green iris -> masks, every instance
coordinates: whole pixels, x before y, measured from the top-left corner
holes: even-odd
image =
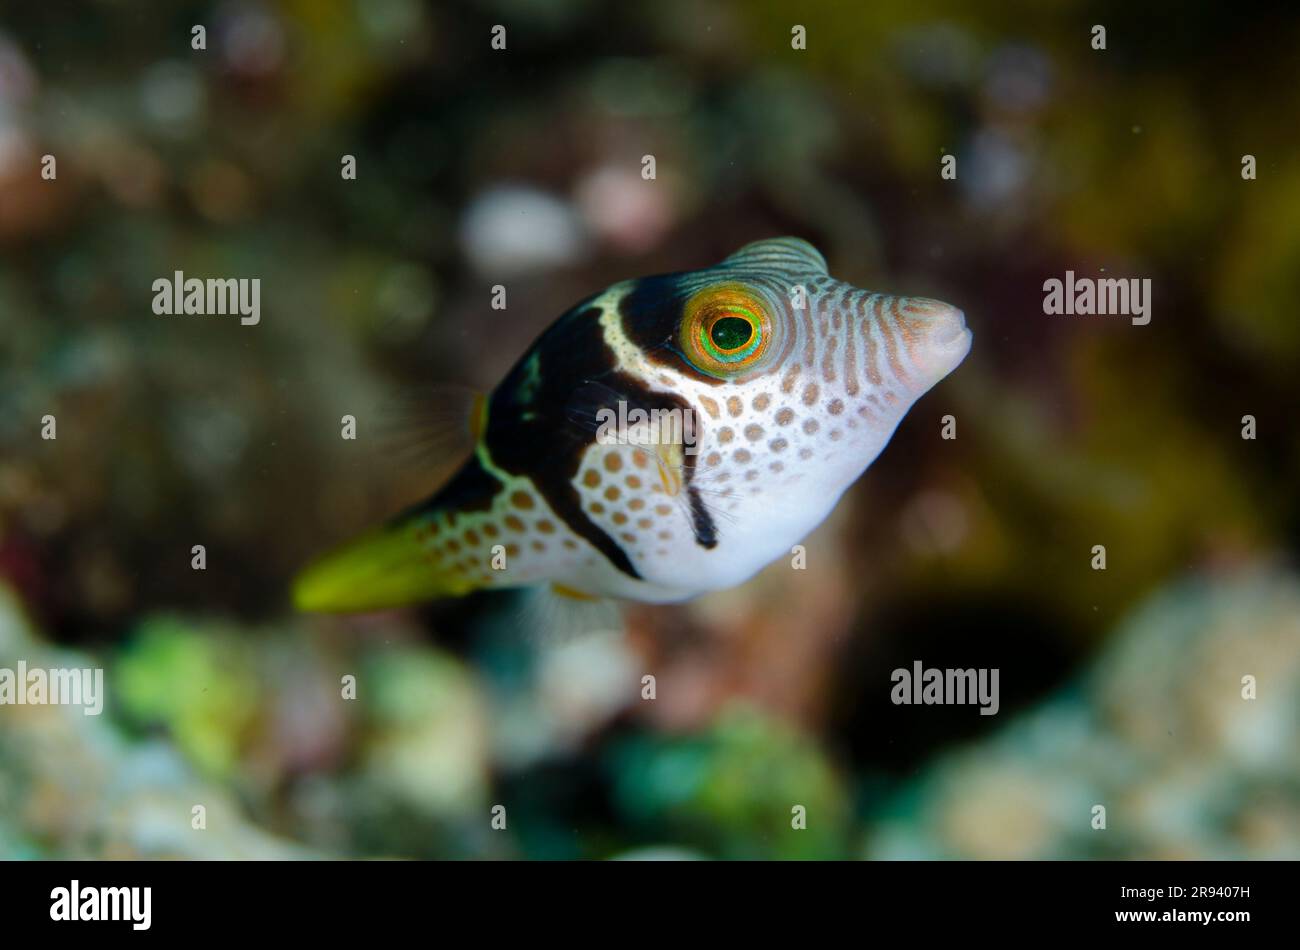
[[[741,362],[753,354],[762,341],[757,318],[744,309],[736,308],[735,312],[716,319],[706,333],[701,327],[701,342],[706,353],[718,362],[727,363]]]

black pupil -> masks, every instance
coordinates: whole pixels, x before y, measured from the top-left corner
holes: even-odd
[[[743,347],[751,338],[753,334],[753,329],[749,321],[738,317],[727,316],[722,318],[715,322],[711,330],[711,337],[713,342],[720,350],[729,351]]]

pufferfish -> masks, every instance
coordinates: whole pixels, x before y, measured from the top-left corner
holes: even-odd
[[[433,496],[309,567],[295,581],[294,598],[299,609],[342,612],[381,609],[483,589],[546,586],[567,597],[668,603],[740,584],[783,555],[826,518],[845,491],[879,455],[913,402],[960,365],[973,341],[962,310],[934,299],[874,294],[830,277],[824,257],[806,241],[789,237],[752,242],[713,267],[623,281],[577,304],[552,324],[473,413],[474,453]]]

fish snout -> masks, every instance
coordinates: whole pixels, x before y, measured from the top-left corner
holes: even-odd
[[[931,371],[935,381],[944,377],[956,367],[969,351],[973,338],[962,309],[933,298],[908,297],[901,302],[899,313],[912,338],[912,349],[918,361]]]
[[[934,298],[907,298],[902,308],[904,314],[919,323],[928,342],[941,346],[951,345],[962,341],[971,335],[966,323],[964,310]]]

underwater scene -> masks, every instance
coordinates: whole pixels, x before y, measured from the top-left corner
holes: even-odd
[[[1212,5],[902,2],[239,0],[7,4],[0,14],[0,859],[1011,860],[1300,859],[1300,132],[1300,17],[1282,7],[1233,18]]]

